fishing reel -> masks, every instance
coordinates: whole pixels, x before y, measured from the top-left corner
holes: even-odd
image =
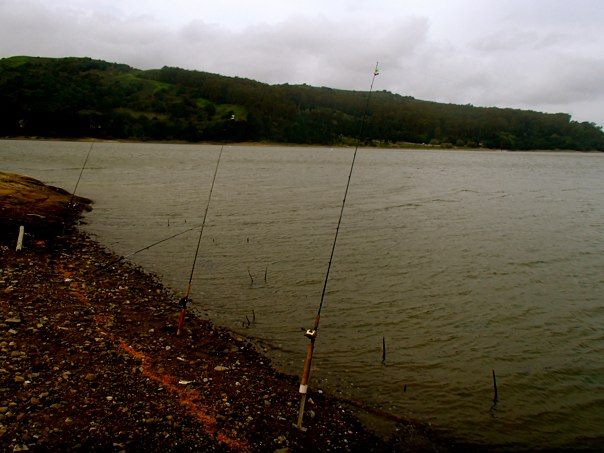
[[[317,335],[317,331],[314,329],[307,329],[304,335],[305,336],[310,339],[313,340]]]

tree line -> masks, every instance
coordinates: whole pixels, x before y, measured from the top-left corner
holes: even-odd
[[[525,110],[446,104],[420,100],[386,91],[373,92],[363,136],[358,137],[368,92],[299,85],[269,85],[248,79],[169,67],[143,71],[126,65],[85,58],[64,58],[12,57],[0,60],[0,136],[86,137],[148,140],[219,141],[265,141],[296,144],[314,144],[331,145],[361,143],[394,146],[411,143],[438,146],[479,147],[516,150],[547,149],[604,150],[604,131],[594,123],[573,121],[570,115],[563,113],[551,114]]]

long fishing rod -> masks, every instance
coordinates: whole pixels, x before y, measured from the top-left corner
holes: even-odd
[[[222,144],[219,154],[214,171],[213,177],[204,214],[201,226],[193,262],[192,265],[188,283],[184,296],[180,299],[179,303],[181,310],[178,321],[177,331],[176,334],[180,335],[183,327],[188,303],[190,299],[189,297],[194,273],[199,252],[203,233],[210,204],[218,169],[224,147]]]
[[[62,226],[63,235],[65,231],[65,225],[67,221],[67,216],[69,216],[72,209],[75,213],[75,206],[73,203],[74,198],[85,168],[88,161],[94,145],[94,140],[93,140],[88,151],[82,166],[77,180],[74,188],[72,192],[69,200],[67,204],[67,210],[66,210]]]
[[[305,430],[302,425],[310,375],[311,364],[320,321],[320,316],[324,301],[331,267],[336,247],[340,227],[356,158],[359,146],[359,142],[362,138],[369,107],[369,104],[374,83],[376,76],[379,75],[378,62],[376,64],[367,98],[365,109],[363,115],[359,132],[359,138],[355,147],[351,163],[346,186],[334,238],[324,281],[320,302],[315,319],[313,328],[306,331],[305,335],[310,341],[308,347],[299,389],[301,396],[297,428]]]

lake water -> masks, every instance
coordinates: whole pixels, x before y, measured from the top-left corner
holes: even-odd
[[[604,154],[545,152],[489,152],[359,150],[323,310],[311,381],[311,392],[321,387],[398,415],[416,418],[469,440],[513,447],[598,447],[604,439]],[[218,172],[191,292],[198,313],[265,343],[274,362],[289,373],[300,374],[307,342],[301,329],[311,327],[317,309],[353,150],[321,148],[225,146]],[[86,230],[118,254],[126,254],[201,223],[220,146],[95,143],[76,194],[95,199],[94,210],[88,214]],[[91,143],[31,141],[0,141],[0,169],[33,176],[72,191]],[[162,276],[164,282],[182,293],[188,280],[199,230],[195,230],[136,255],[131,260]],[[499,402],[493,407],[492,369],[496,371]],[[386,338],[387,360],[382,366],[382,337]]]

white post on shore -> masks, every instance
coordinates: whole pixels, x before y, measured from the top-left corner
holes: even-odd
[[[17,239],[16,251],[18,251],[22,250],[23,245],[24,233],[24,227],[22,224],[19,228],[18,241]]]

